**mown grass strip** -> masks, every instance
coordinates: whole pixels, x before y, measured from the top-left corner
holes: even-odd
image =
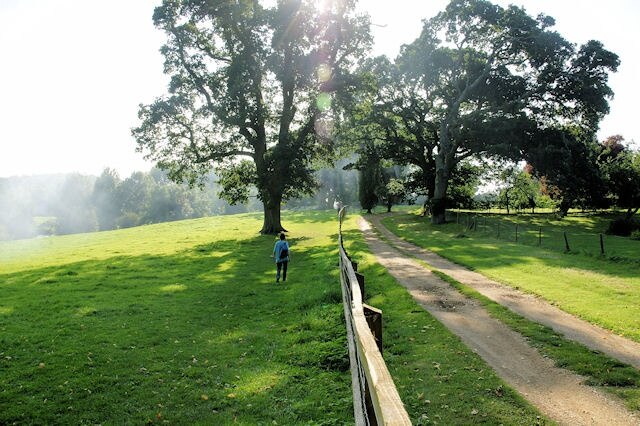
[[[566,311],[621,335],[640,342],[640,263],[623,263],[577,254],[565,254],[540,248],[501,241],[487,236],[478,236],[471,232],[461,233],[456,223],[433,226],[426,219],[413,214],[399,214],[383,219],[383,224],[392,232],[415,245],[428,249],[450,260],[481,273],[490,278],[526,292],[540,296]]]

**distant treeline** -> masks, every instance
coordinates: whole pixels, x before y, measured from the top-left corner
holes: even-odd
[[[0,178],[0,240],[7,240],[124,228],[147,224],[216,215],[232,214],[262,210],[262,203],[253,195],[245,205],[232,205],[219,197],[220,187],[213,173],[208,176],[202,188],[190,188],[185,184],[173,183],[162,170],[153,168],[150,172],[135,172],[123,180],[113,169],[105,169],[99,177],[74,174],[46,175],[23,177]],[[292,200],[287,203],[288,208],[331,208],[335,200],[357,203],[357,173],[336,168],[317,171],[318,189],[314,197]]]

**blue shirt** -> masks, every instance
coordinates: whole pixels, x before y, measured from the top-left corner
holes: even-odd
[[[283,249],[285,249],[289,250],[288,242],[285,240],[280,240],[275,243],[274,250],[275,259],[276,263],[282,262],[285,261],[289,261],[289,257],[288,255],[283,258],[280,258],[281,253]]]

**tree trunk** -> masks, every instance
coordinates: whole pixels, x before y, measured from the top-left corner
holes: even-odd
[[[277,234],[282,231],[286,232],[281,223],[281,205],[280,201],[274,202],[275,201],[268,202],[264,201],[264,215],[263,226],[260,232],[262,235],[269,234]]]
[[[560,202],[558,214],[560,218],[566,217],[571,206],[572,202],[564,199]]]
[[[446,221],[446,195],[448,184],[448,178],[442,177],[437,176],[436,179],[434,195],[433,199],[431,201],[431,220],[432,224],[444,224]],[[444,175],[444,169],[442,172]]]
[[[451,172],[455,166],[455,149],[449,137],[449,125],[451,118],[445,120],[441,123],[440,130],[438,152],[435,157],[435,172],[434,195],[431,201],[431,224],[442,224],[446,223],[446,198],[448,185]]]
[[[625,220],[629,221],[630,220],[631,220],[636,213],[640,210],[640,208],[628,208],[628,209],[625,215]]]
[[[444,224],[446,221],[445,212],[446,214],[446,196],[449,180],[449,171],[444,160],[436,172],[436,174],[433,198],[431,200],[431,224]]]
[[[431,205],[431,220],[432,224],[442,224],[446,223],[446,198],[439,198],[441,199],[433,198]]]

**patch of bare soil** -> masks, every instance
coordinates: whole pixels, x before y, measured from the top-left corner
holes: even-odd
[[[462,340],[479,355],[509,384],[548,417],[562,424],[573,425],[621,425],[640,424],[640,419],[628,411],[619,401],[592,388],[582,384],[583,378],[553,365],[552,361],[543,357],[525,341],[523,337],[492,317],[475,300],[467,298],[412,259],[376,236],[368,222],[361,220],[360,226],[367,244],[378,260],[410,293],[416,301]]]

